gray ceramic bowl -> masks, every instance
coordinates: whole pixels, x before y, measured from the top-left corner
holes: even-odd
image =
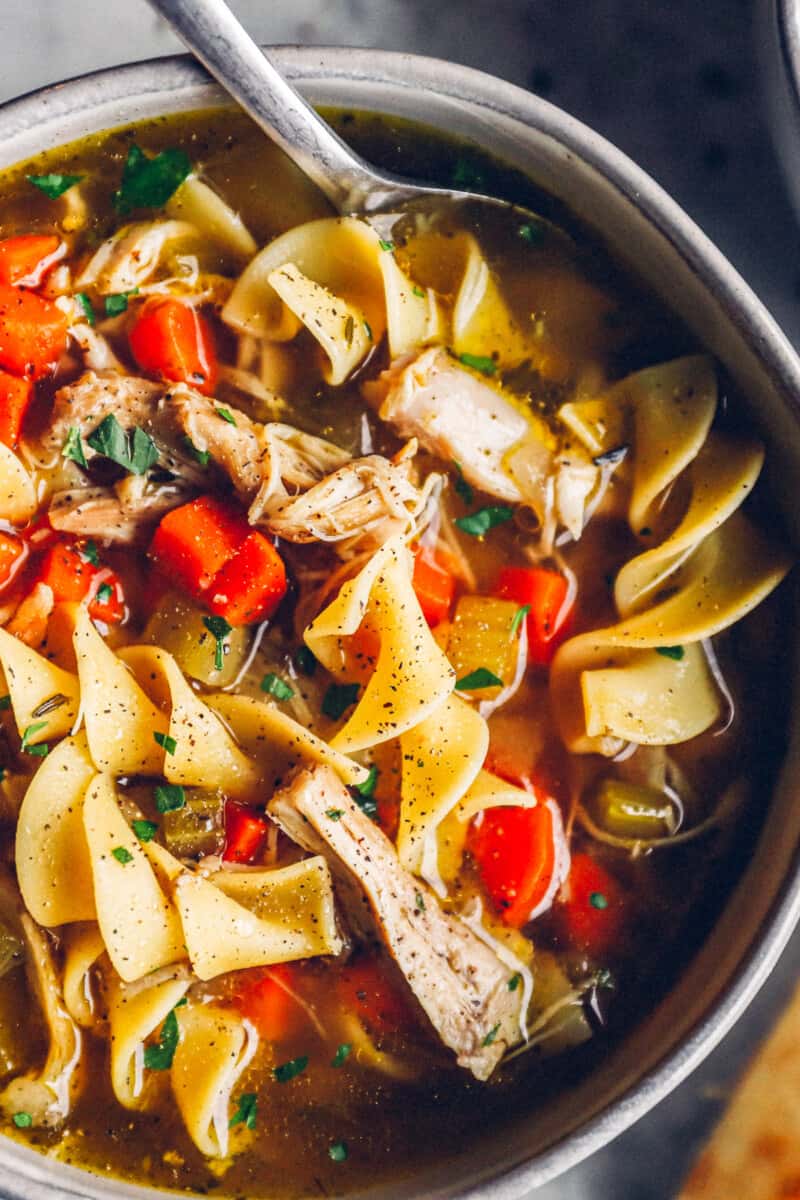
[[[458,65],[406,55],[359,50],[285,48],[275,52],[278,64],[314,102],[372,109],[417,119],[483,144],[561,200],[675,309],[736,378],[767,443],[770,486],[792,537],[800,546],[800,508],[794,500],[800,469],[800,362],[772,320],[727,261],[659,187],[610,144],[557,109],[518,88]],[[774,794],[759,798],[771,811],[748,868],[713,931],[677,985],[652,1015],[611,1052],[600,1070],[538,1114],[514,1112],[501,1127],[490,1128],[463,1153],[443,1152],[441,1165],[391,1187],[370,1189],[369,1198],[492,1196],[494,1200],[511,1200],[568,1168],[613,1138],[659,1101],[701,1061],[743,1011],[769,973],[800,915],[799,861],[800,807],[795,800],[798,742],[796,727],[781,781]],[[201,70],[185,59],[167,59],[96,74],[37,93],[0,109],[0,168],[88,133],[158,115],[208,107],[222,98]],[[49,1200],[64,1196],[142,1197],[140,1188],[85,1173],[41,1157],[0,1137],[0,1192],[26,1200]]]
[[[786,179],[796,211],[800,215],[800,0],[759,0],[757,31],[762,83],[771,133],[778,158]]]

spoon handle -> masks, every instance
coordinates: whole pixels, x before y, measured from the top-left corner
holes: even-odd
[[[337,210],[344,213],[373,211],[404,199],[408,192],[399,181],[380,175],[350,149],[281,75],[264,52],[255,43],[223,0],[149,0],[150,4],[163,16],[195,55],[255,121],[323,192]]]

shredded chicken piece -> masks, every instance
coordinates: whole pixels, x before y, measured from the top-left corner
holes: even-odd
[[[191,482],[177,481],[157,488],[141,476],[128,476],[112,488],[95,487],[77,488],[60,491],[53,496],[48,514],[51,525],[59,531],[121,545],[133,545],[149,538],[155,525],[167,512],[188,500],[197,490]]]
[[[163,385],[138,377],[121,375],[115,372],[101,372],[89,371],[72,384],[63,387],[56,393],[52,419],[41,441],[43,448],[51,454],[60,453],[72,426],[88,431],[95,426],[109,413],[113,413],[124,428],[147,425],[156,413],[158,402],[164,391]],[[86,447],[87,458],[92,454],[91,448]]]
[[[175,220],[135,223],[123,227],[101,244],[76,281],[77,288],[92,286],[102,294],[113,294],[141,289],[156,271],[168,244],[181,239],[197,239],[197,232],[194,226],[186,222]]]
[[[213,459],[229,476],[241,499],[248,504],[261,485],[260,446],[257,426],[246,414],[237,409],[226,409],[233,420],[226,420],[212,401],[185,385],[179,384],[170,389],[167,402],[177,424],[198,451],[209,453]]]
[[[271,799],[267,810],[288,836],[306,849],[326,856],[343,891],[342,896],[359,926],[374,925],[443,1043],[457,1054],[457,1062],[483,1081],[488,1078],[507,1049],[518,1040],[520,996],[508,989],[509,971],[494,952],[459,917],[443,911],[434,893],[402,867],[390,841],[353,801],[348,791],[330,768],[318,766],[300,773]]]
[[[39,1005],[46,1025],[49,1042],[47,1058],[41,1068],[15,1078],[0,1093],[0,1108],[8,1117],[18,1112],[29,1113],[35,1126],[57,1126],[66,1119],[84,1082],[82,1066],[82,1033],[65,1009],[61,983],[55,962],[52,945],[47,935],[25,911],[15,886],[5,872],[0,879],[0,909],[3,917],[22,938],[26,951],[26,966],[31,990]]]
[[[88,369],[98,372],[114,372],[122,374],[125,368],[114,353],[107,339],[100,333],[85,322],[77,322],[69,327],[68,331],[82,352],[84,364]]]
[[[442,482],[441,475],[430,473],[420,488],[411,479],[411,457],[402,450],[392,461],[378,454],[352,460],[301,495],[279,506],[268,514],[262,523],[273,533],[289,541],[301,543],[315,541],[337,543],[337,550],[342,557],[380,546],[391,537],[399,535],[409,538],[418,533],[430,517],[433,507],[432,498],[438,495]],[[417,446],[412,440],[412,453]]]

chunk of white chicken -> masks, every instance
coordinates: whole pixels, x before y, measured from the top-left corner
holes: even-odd
[[[198,234],[194,225],[179,219],[151,222],[141,222],[124,226],[100,245],[76,281],[77,289],[92,287],[102,294],[115,294],[141,290],[155,273],[170,246],[176,243],[198,242]]]
[[[90,432],[108,413],[113,413],[123,428],[144,427],[152,421],[164,392],[163,385],[139,377],[122,375],[114,371],[89,371],[72,384],[60,388],[56,394],[51,420],[41,439],[41,446],[45,452],[54,455],[61,452],[71,429],[75,427],[85,433]],[[92,452],[86,447],[87,456]]]
[[[555,533],[553,518],[577,539],[583,529],[585,505],[598,480],[598,470],[583,450],[577,447],[567,455],[558,452],[556,440],[543,423],[471,370],[465,369],[440,347],[427,349],[412,359],[399,360],[374,383],[364,385],[365,398],[377,408],[379,416],[404,437],[417,437],[422,446],[446,461],[457,463],[467,481],[474,487],[508,503],[523,503],[533,508],[550,541]]]
[[[442,1042],[456,1054],[458,1063],[482,1081],[488,1078],[506,1051],[519,1037],[521,989],[509,990],[509,970],[490,947],[456,916],[443,911],[434,893],[401,866],[392,843],[360,809],[332,769],[320,766],[304,771],[272,798],[268,807],[271,816],[290,838],[306,849],[326,855],[335,878],[344,884],[342,898],[355,912],[355,923],[362,928],[367,920],[380,935]]]
[[[133,545],[149,538],[156,524],[167,512],[188,500],[197,490],[191,482],[185,483],[179,479],[164,485],[155,485],[142,476],[128,476],[112,487],[78,487],[62,490],[54,494],[48,514],[52,527],[62,532],[120,545]]]

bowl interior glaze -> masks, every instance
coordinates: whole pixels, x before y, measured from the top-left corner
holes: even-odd
[[[567,205],[579,220],[602,237],[612,254],[660,295],[725,365],[737,383],[768,448],[767,484],[793,544],[800,544],[800,507],[794,501],[800,470],[800,363],[772,320],[726,260],[655,183],[602,138],[542,100],[472,69],[414,56],[362,50],[280,48],[274,58],[314,103],[374,110],[413,119],[479,143]],[[771,808],[749,865],[715,928],[670,994],[606,1059],[601,1069],[536,1115],[511,1112],[503,1126],[489,1129],[466,1151],[444,1151],[441,1164],[398,1183],[368,1190],[369,1200],[489,1195],[495,1200],[510,1200],[555,1176],[616,1136],[679,1083],[723,1036],[766,978],[800,915],[799,861],[800,807],[795,802],[799,744],[796,718],[791,729],[791,746],[775,793],[762,799]],[[119,68],[50,88],[0,108],[0,168],[89,133],[151,117],[212,107],[223,95],[190,60],[177,58]],[[0,1190],[6,1195],[31,1200],[70,1195],[143,1197],[143,1189],[76,1170],[0,1138]]]

